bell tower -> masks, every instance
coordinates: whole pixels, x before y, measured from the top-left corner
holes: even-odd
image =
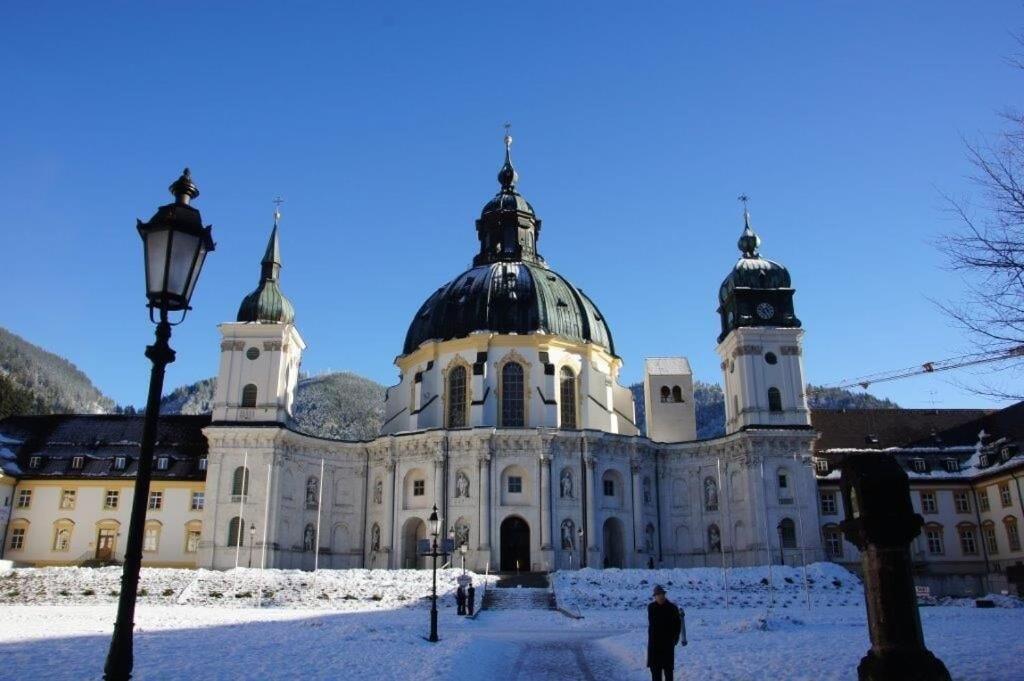
[[[213,405],[213,422],[266,422],[287,423],[291,417],[301,358],[305,345],[294,323],[294,307],[279,288],[281,262],[278,229],[280,213],[275,209],[274,225],[261,266],[261,279],[257,288],[242,300],[236,321],[219,325],[222,336],[220,365]]]
[[[783,265],[761,257],[759,253],[760,239],[750,226],[750,216],[746,208],[747,197],[741,196],[744,206],[744,228],[738,243],[741,257],[720,287],[718,311],[721,317],[722,330],[717,348],[724,377],[726,432],[732,433],[751,427],[810,426],[810,415],[806,400],[802,353],[803,332],[800,321],[795,315],[790,274]]]

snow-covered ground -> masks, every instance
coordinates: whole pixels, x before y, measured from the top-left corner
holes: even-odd
[[[429,571],[321,571],[313,582],[311,573],[267,570],[262,587],[270,592],[261,608],[252,607],[260,576],[255,569],[223,572],[146,570],[142,584],[147,591],[136,612],[136,679],[451,679],[461,681],[517,679],[650,679],[645,669],[646,603],[653,583],[664,583],[671,598],[685,607],[689,646],[677,649],[678,679],[856,679],[856,665],[869,646],[861,588],[855,577],[834,565],[809,566],[811,605],[808,609],[802,571],[774,568],[768,594],[765,567],[730,571],[728,608],[720,570],[588,570],[556,574],[554,581],[560,604],[583,615],[578,621],[549,610],[483,612],[475,621],[456,616],[450,589],[459,570],[445,571],[441,577],[440,644],[427,643],[428,615],[423,598],[430,590]],[[0,579],[0,678],[98,679],[114,619],[118,570],[25,569]],[[948,666],[955,679],[997,680],[1020,678],[1024,608],[1000,607],[989,609],[941,606],[920,609],[927,644]],[[1014,599],[1001,599],[1000,606],[1020,604]]]

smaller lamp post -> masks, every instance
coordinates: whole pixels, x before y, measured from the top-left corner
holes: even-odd
[[[432,600],[430,616],[430,632],[428,640],[431,642],[439,642],[437,630],[438,615],[437,604],[437,576],[438,540],[440,529],[440,520],[438,514],[436,505],[434,505],[429,520],[430,532],[432,539],[431,551],[433,580],[432,593]]]
[[[250,547],[248,563],[248,567],[251,568],[252,566],[252,561],[254,542],[255,533],[256,529],[253,522],[250,527]]]
[[[785,566],[784,551],[784,531],[783,526],[781,520],[777,527],[779,538],[780,546],[779,544],[780,552],[780,565]]]
[[[459,551],[461,556],[462,562],[462,571],[464,577],[466,573],[465,561],[468,549],[468,546],[464,543],[459,547]]]

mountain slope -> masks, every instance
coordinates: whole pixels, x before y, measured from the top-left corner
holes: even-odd
[[[703,439],[723,435],[725,431],[725,415],[724,394],[720,385],[697,380],[694,384],[694,396],[697,431],[697,439]],[[808,406],[812,409],[858,409],[899,408],[898,404],[887,399],[881,399],[869,394],[836,388],[824,388],[808,384],[807,388],[808,394]],[[634,395],[638,427],[645,428],[645,412],[643,383],[636,383],[629,386]]]
[[[295,425],[301,431],[320,437],[339,439],[370,439],[377,436],[383,421],[384,409],[384,386],[353,373],[338,372],[300,379],[297,387],[294,408]],[[161,414],[202,414],[211,412],[216,379],[209,378],[187,386],[180,387],[164,397],[161,403]]]
[[[43,349],[0,327],[0,375],[4,380],[0,382],[0,418],[13,414],[84,413],[106,413],[115,410],[115,403],[97,389],[86,375],[66,359]]]

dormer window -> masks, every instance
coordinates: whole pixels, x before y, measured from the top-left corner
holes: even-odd
[[[84,456],[76,456],[72,458],[71,467],[74,470],[81,470],[84,465]]]
[[[207,469],[208,460],[207,457],[202,457],[198,459],[198,465],[197,463],[198,470],[202,471],[206,471]]]
[[[29,469],[36,469],[40,468],[41,464],[41,456],[31,456],[29,462]]]
[[[956,459],[945,459],[945,465],[946,471],[950,473],[958,473],[960,469],[959,465],[959,461]]]
[[[1013,455],[1013,448],[1010,446],[1003,446],[1000,451],[1000,461],[1004,462],[1008,461]]]
[[[814,462],[815,469],[818,474],[825,475],[829,473],[829,463],[827,459],[821,458],[816,458]]]
[[[879,444],[879,439],[877,435],[871,434],[865,435],[865,443],[871,445],[875,445]]]
[[[169,457],[162,456],[157,458],[156,465],[157,470],[164,471],[168,470],[169,462]]]
[[[979,455],[979,467],[986,467],[990,465],[990,457],[988,453],[984,453]]]
[[[126,467],[126,457],[122,456],[118,456],[114,458],[114,470],[124,470]]]
[[[912,470],[918,473],[927,473],[927,464],[923,458],[916,458],[911,460]]]

